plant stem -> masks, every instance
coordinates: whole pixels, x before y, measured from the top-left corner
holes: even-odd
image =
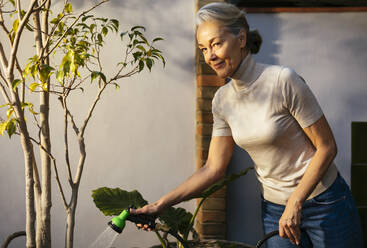
[[[155,230],[155,232],[162,246],[162,248],[166,248],[166,246],[163,239],[157,230]]]
[[[206,199],[206,197],[204,198],[202,198],[200,202],[196,208],[194,213],[185,232],[184,235],[183,239],[186,241],[187,241],[189,233],[194,224],[195,219],[199,211],[199,210]]]

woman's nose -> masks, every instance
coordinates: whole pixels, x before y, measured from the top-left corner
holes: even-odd
[[[216,54],[214,50],[210,49],[209,51],[208,49],[207,57],[207,61],[211,61],[216,59],[217,58]]]

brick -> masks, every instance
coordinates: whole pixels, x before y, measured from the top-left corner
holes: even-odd
[[[225,79],[219,77],[215,75],[197,75],[196,79],[197,85],[198,86],[221,86],[225,84]]]
[[[207,160],[208,156],[208,150],[198,149],[196,151],[196,155],[197,159],[206,160]]]
[[[201,223],[209,223],[207,222],[216,223],[226,223],[226,212],[224,211],[199,211],[197,217],[197,221]]]
[[[216,198],[226,198],[226,195],[227,189],[225,185],[224,187],[220,189],[211,195],[211,197]]]
[[[196,135],[196,147],[199,148],[206,150],[210,149],[209,148],[209,145],[211,140],[211,136],[206,136]]]
[[[197,63],[196,68],[196,74],[199,75],[216,75],[215,71],[206,64],[204,63]]]
[[[213,116],[211,110],[210,112],[208,111],[202,111],[198,110],[197,112],[196,110],[196,119],[197,123],[213,123]]]
[[[212,101],[209,99],[203,99],[199,98],[198,100],[197,98],[197,106],[196,104],[197,110],[200,110],[208,112],[211,111],[212,105]]]
[[[201,209],[204,210],[225,210],[226,208],[226,198],[212,198],[210,197],[206,199],[202,205]],[[200,202],[201,199],[199,199],[196,201]]]
[[[197,157],[196,162],[196,168],[199,169],[204,166],[204,165],[206,161],[207,160],[198,159]]]
[[[223,223],[203,223],[197,222],[196,227],[197,232],[201,235],[199,236],[207,236],[209,235],[215,238],[221,238],[225,237],[226,231],[226,225]]]
[[[196,127],[196,134],[199,135],[210,136],[212,133],[212,126],[214,125],[210,124],[202,123],[201,124],[197,124]]]
[[[197,87],[196,92],[196,94],[197,98],[201,98],[208,99],[212,100],[214,96],[216,91],[217,91],[219,87],[215,86],[200,86],[202,87]]]

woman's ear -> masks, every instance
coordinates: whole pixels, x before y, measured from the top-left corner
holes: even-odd
[[[244,29],[243,29],[239,32],[238,37],[240,42],[240,46],[241,48],[245,48],[246,46],[246,40],[247,36],[246,38],[246,33]]]

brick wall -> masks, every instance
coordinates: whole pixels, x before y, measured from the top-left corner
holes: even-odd
[[[214,71],[210,67],[205,64],[201,51],[197,47],[196,52],[196,90],[197,94],[196,99],[197,103],[196,112],[196,161],[197,169],[201,168],[204,164],[207,158],[209,145],[211,137],[213,119],[211,111],[211,101],[217,89],[224,84],[224,80],[217,77]],[[205,201],[198,214],[196,228],[201,238],[208,239],[225,239],[226,235],[226,189],[224,188],[214,194]],[[210,2],[224,2],[224,0],[220,1],[206,0],[197,0],[196,5],[197,9]]]

